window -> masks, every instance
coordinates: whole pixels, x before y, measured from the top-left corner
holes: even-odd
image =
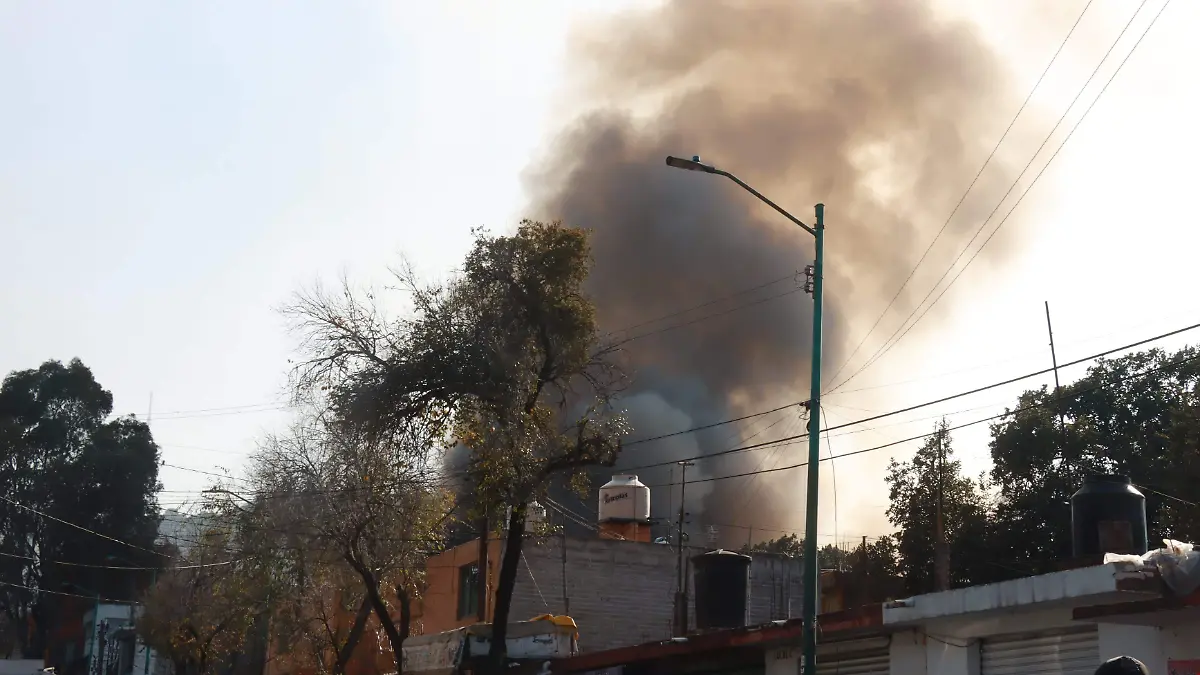
[[[478,614],[478,590],[480,582],[478,566],[475,562],[458,567],[458,590],[457,605],[458,609],[457,616],[459,620]]]

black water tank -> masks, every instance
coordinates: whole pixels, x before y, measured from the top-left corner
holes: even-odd
[[[1095,475],[1086,477],[1083,487],[1071,497],[1073,553],[1075,557],[1095,556],[1109,553],[1142,555],[1148,551],[1148,539],[1145,496],[1133,486],[1129,477],[1117,475]]]
[[[750,557],[729,551],[716,550],[692,557],[696,623],[699,630],[710,630],[740,628],[746,625],[749,582]]]

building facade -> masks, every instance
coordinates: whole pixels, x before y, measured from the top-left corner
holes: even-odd
[[[530,538],[524,543],[510,613],[510,621],[523,621],[542,614],[570,615],[580,628],[579,648],[585,652],[633,645],[673,637],[674,598],[679,585],[680,557],[674,546],[599,537],[552,537]],[[503,541],[489,540],[486,576],[478,575],[479,540],[468,542],[429,559],[426,574],[427,585],[418,615],[423,633],[437,633],[491,620]],[[799,616],[802,596],[802,565],[798,559],[772,554],[754,554],[750,563],[747,623],[756,624]],[[689,558],[707,549],[686,547],[683,553],[683,577],[689,600],[689,626],[696,625]],[[477,583],[485,583],[487,606],[484,613],[479,612]]]
[[[1200,671],[1200,591],[1184,597],[1171,594],[1154,570],[1114,563],[912,597],[897,601],[820,614],[818,621],[817,673],[849,675],[1091,675],[1104,660],[1129,655],[1144,662],[1153,674],[1194,675]],[[802,656],[802,623],[797,619],[583,654],[550,663],[552,673],[603,673],[607,675],[651,675],[686,672],[695,675],[798,675]]]

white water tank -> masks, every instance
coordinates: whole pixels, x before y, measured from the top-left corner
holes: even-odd
[[[647,522],[650,518],[650,489],[639,481],[637,475],[627,474],[618,474],[599,489],[599,522],[615,522],[628,521]]]
[[[525,528],[526,532],[531,533],[542,527],[546,523],[547,511],[545,507],[536,501],[530,501],[526,507]],[[503,526],[506,531],[511,518],[512,508],[510,505],[507,509]]]

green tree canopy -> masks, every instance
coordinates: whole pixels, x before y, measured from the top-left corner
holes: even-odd
[[[995,576],[987,550],[988,510],[985,485],[962,474],[961,462],[956,459],[947,425],[944,419],[908,462],[891,461],[886,479],[890,494],[889,519],[899,530],[896,536],[899,570],[912,594],[935,591],[936,512],[940,503],[951,563],[949,580],[954,587],[989,581]]]
[[[15,626],[34,625],[31,641],[26,631],[17,631],[20,649],[27,655],[42,656],[47,627],[57,621],[61,602],[48,594],[36,595],[30,589],[94,593],[113,598],[132,598],[151,581],[149,572],[110,570],[63,565],[68,562],[96,565],[159,566],[165,559],[152,553],[157,535],[158,450],[146,425],[131,417],[112,418],[113,396],[101,386],[82,362],[76,359],[67,364],[50,360],[36,369],[13,372],[0,385],[0,497],[0,553],[0,579],[11,585],[0,587],[0,609]]]
[[[1013,561],[1023,561],[1022,573],[1048,572],[1072,555],[1069,499],[1091,473],[1117,473],[1130,476],[1147,496],[1147,511],[1152,547],[1156,538],[1170,537],[1193,542],[1200,536],[1200,510],[1192,505],[1200,472],[1200,411],[1197,387],[1200,382],[1200,352],[1191,346],[1172,353],[1156,349],[1095,363],[1080,380],[1064,386],[1058,394],[1045,387],[1023,393],[1009,416],[992,426],[991,454],[994,467],[991,476],[998,497],[991,544]]]

